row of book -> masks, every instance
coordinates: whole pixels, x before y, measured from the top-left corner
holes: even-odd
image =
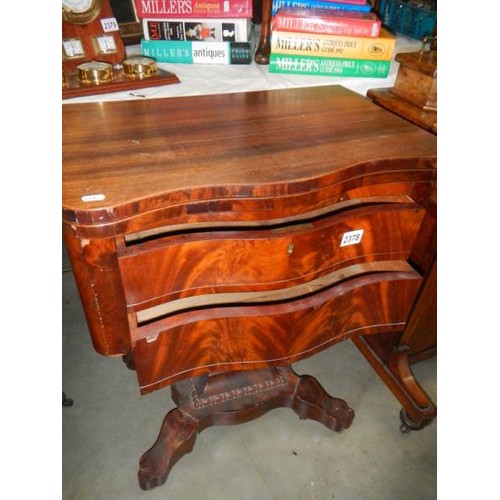
[[[153,57],[159,62],[197,64],[248,64],[252,62],[256,44],[255,27],[253,21],[253,0],[135,0],[136,12],[142,24],[143,36],[141,43],[141,51],[143,55]]]
[[[272,7],[270,72],[279,73],[308,74],[331,76],[387,77],[395,46],[395,37],[381,26],[381,21],[367,0],[272,0]],[[135,0],[137,13],[142,22],[144,37],[141,43],[141,54],[155,58],[159,62],[178,63],[233,64],[248,64],[252,62],[257,40],[252,19],[252,0]]]
[[[322,8],[280,8],[273,12],[271,28],[271,50],[269,72],[282,73],[327,76],[384,78],[388,76],[395,47],[395,36],[384,28],[378,15],[372,11],[371,6],[366,0],[349,0],[356,9],[337,9],[325,2]]]

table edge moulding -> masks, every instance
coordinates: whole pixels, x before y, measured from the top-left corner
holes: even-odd
[[[169,386],[176,408],[166,415],[156,441],[140,458],[138,478],[142,490],[163,485],[174,463],[193,448],[197,433],[211,425],[242,423],[277,407],[289,407],[302,419],[312,419],[337,432],[350,427],[355,413],[344,400],[330,396],[312,376],[295,374],[292,365],[338,342],[352,339],[402,405],[401,419],[406,429],[420,429],[435,419],[436,406],[414,378],[402,340],[412,341],[411,327],[426,274],[431,273],[435,251],[436,137],[340,85],[121,102],[96,102],[63,106],[62,222],[64,238],[95,350],[105,356],[122,356],[128,367],[136,372],[141,395]]]

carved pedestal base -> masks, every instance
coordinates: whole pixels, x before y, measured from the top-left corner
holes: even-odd
[[[315,378],[307,375],[299,376],[289,366],[253,371],[232,372],[207,375],[177,383],[172,386],[172,396],[177,407],[166,415],[155,443],[141,458],[138,476],[140,487],[145,491],[161,485],[165,482],[172,467],[182,457],[193,449],[197,433],[210,426],[242,423],[258,417],[272,409],[280,407],[289,407],[302,419],[313,419],[338,432],[350,426],[354,417],[354,412],[343,400],[334,398],[327,394]]]

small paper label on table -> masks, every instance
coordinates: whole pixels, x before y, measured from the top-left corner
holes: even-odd
[[[359,230],[350,231],[343,234],[340,245],[341,247],[358,244],[361,242],[364,230],[363,229],[359,229]]]

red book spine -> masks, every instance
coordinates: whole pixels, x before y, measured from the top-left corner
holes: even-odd
[[[251,18],[253,14],[253,4],[252,0],[134,0],[137,14],[139,18],[202,18]]]
[[[381,27],[381,20],[374,13],[359,13],[355,12],[351,13],[345,12],[326,13],[317,9],[280,9],[272,19],[272,29],[278,31],[313,33],[329,35],[364,37],[375,38],[379,36]]]

